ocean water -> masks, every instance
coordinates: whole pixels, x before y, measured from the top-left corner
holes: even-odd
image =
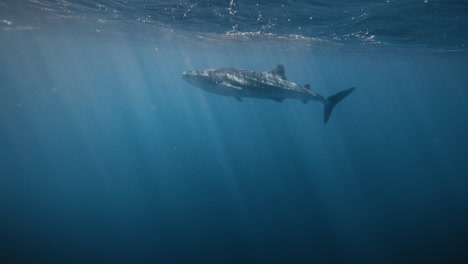
[[[0,263],[430,263],[468,263],[468,2],[447,0],[367,1],[182,1],[0,0]],[[304,103],[294,100],[276,101],[246,98],[241,102],[206,92],[182,80],[182,71],[226,67],[265,71],[283,63],[288,80],[301,84],[310,84],[313,91],[326,96],[354,86],[358,89],[337,105],[328,124],[323,124],[322,104],[314,102]]]

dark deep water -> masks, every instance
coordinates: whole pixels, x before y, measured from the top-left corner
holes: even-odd
[[[325,1],[280,1],[275,5],[263,0],[257,5],[234,1],[183,1],[0,1],[0,263],[468,263],[468,55],[465,44],[468,38],[468,6],[465,1],[389,1],[377,4],[373,1],[348,1],[343,6]],[[207,68],[232,67],[263,71],[284,63],[288,80],[301,84],[310,83],[312,90],[326,96],[355,85],[357,90],[336,107],[328,125],[322,124],[322,105],[291,100],[281,102],[245,98],[243,104],[231,98],[209,94],[183,81],[182,71]],[[351,25],[344,11],[356,12],[360,20]],[[317,22],[306,22],[310,13]]]

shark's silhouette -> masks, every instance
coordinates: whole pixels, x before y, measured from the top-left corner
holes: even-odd
[[[294,99],[298,99],[306,103],[310,100],[318,101],[324,104],[324,123],[327,123],[329,119],[334,106],[353,91],[355,87],[339,92],[334,95],[327,97],[322,96],[310,90],[310,85],[308,84],[302,86],[286,80],[284,66],[279,65],[266,72],[260,72],[241,69],[224,68],[189,71],[183,73],[183,78],[190,83],[212,93],[227,96],[231,96],[241,102],[243,97],[270,99],[280,102],[287,98]]]

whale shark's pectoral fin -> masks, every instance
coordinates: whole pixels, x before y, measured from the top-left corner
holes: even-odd
[[[305,104],[307,104],[308,100],[303,100],[301,101]]]
[[[283,100],[282,98],[273,98],[273,100],[274,100],[281,103]]]
[[[233,97],[238,101],[241,102],[243,102],[242,98],[238,96]]]
[[[219,83],[219,85],[223,86],[228,87],[239,90],[242,90],[242,88],[231,84],[228,82],[222,81],[224,82]]]
[[[267,72],[268,73],[273,75],[281,79],[286,80],[285,73],[285,69],[283,65],[280,64],[275,67]]]

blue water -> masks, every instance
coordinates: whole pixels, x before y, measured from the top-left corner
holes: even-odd
[[[71,1],[0,1],[0,263],[468,263],[468,243],[468,5],[467,1],[303,1],[254,2],[232,1]],[[313,91],[326,96],[354,86],[358,88],[336,107],[328,124],[323,124],[322,104],[292,100],[276,101],[246,98],[241,103],[232,98],[207,93],[183,81],[181,73],[188,70],[227,67],[264,71],[283,63],[288,80],[301,84],[309,83]]]

